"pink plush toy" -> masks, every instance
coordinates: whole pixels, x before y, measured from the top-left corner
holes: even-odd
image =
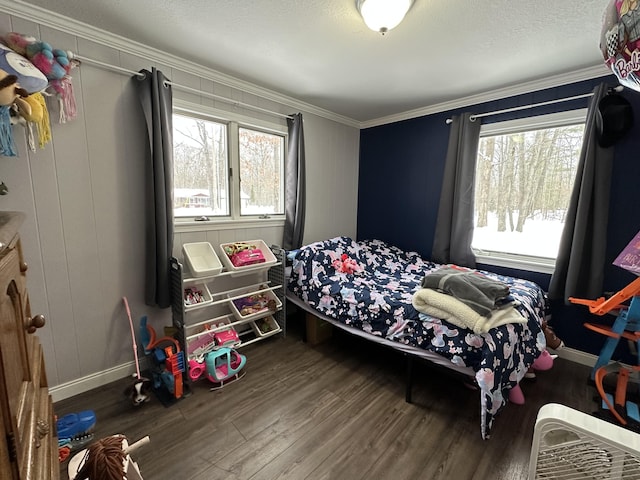
[[[332,265],[338,272],[342,273],[353,274],[362,271],[362,267],[359,266],[353,259],[349,258],[347,254],[342,254],[340,258],[333,261]]]
[[[538,371],[545,371],[551,369],[553,365],[553,361],[557,356],[552,355],[545,349],[533,363],[531,369]],[[515,404],[520,405],[524,404],[525,400],[524,395],[519,384],[518,384],[509,391],[509,401]]]

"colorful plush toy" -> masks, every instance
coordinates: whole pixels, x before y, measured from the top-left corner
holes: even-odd
[[[73,66],[72,59],[74,55],[70,52],[64,51],[60,49],[54,49],[48,42],[40,41],[33,37],[15,32],[9,32],[4,38],[6,45],[17,53],[26,56],[37,69],[45,75],[48,80],[60,80],[70,73],[70,71]]]
[[[347,254],[342,254],[340,258],[333,261],[332,265],[338,272],[342,273],[353,274],[361,272],[363,270],[361,266],[357,264],[355,260],[349,258]]]
[[[38,146],[43,149],[45,145],[52,140],[52,135],[48,111],[46,105],[45,99],[41,93],[37,92],[26,97],[24,101],[28,103],[31,109],[31,113],[27,114],[23,111],[22,116],[26,121],[27,134],[29,147],[32,151],[36,151],[35,142],[35,135],[33,129],[35,125],[37,131],[38,139]]]
[[[44,90],[47,86],[49,82],[47,78],[28,58],[6,46],[0,43],[0,69],[4,70],[7,74],[16,76],[21,87],[30,94]]]
[[[31,114],[31,106],[20,97],[27,97],[27,92],[18,85],[18,78],[14,75],[10,75],[5,71],[0,69],[0,155],[9,156],[17,156],[17,151],[12,134],[10,109],[16,104],[18,109],[26,113]]]
[[[16,52],[22,52],[31,62],[48,80],[48,85],[59,100],[59,122],[63,123],[76,117],[76,105],[71,80],[69,75],[71,70],[78,62],[74,60],[72,52],[53,48],[49,43],[37,40],[33,37],[10,31],[4,38],[5,43]]]
[[[6,107],[0,113],[2,120],[1,128],[3,147],[0,147],[0,154],[11,156],[16,154],[10,124],[21,123],[26,127],[29,147],[35,152],[35,144],[33,126],[37,126],[40,147],[43,148],[45,144],[51,140],[51,133],[49,123],[49,116],[44,99],[40,92],[47,88],[49,80],[29,59],[25,57],[27,44],[36,41],[31,37],[25,37],[18,34],[9,34],[4,40],[7,45],[0,44],[0,67],[5,87],[13,81],[14,91],[4,87],[0,104]]]

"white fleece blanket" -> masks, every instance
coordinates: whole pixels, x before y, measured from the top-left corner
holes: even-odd
[[[450,295],[441,293],[429,288],[421,288],[413,295],[412,304],[418,311],[437,318],[443,319],[459,327],[469,329],[477,334],[486,333],[491,329],[509,323],[526,323],[526,320],[513,306],[509,305],[493,311],[490,315],[486,317],[479,314],[459,300]]]

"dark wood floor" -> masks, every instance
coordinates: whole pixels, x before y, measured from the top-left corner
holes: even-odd
[[[149,434],[151,443],[134,454],[145,480],[184,479],[210,480],[223,479],[329,479],[333,480],[384,479],[526,479],[534,425],[538,409],[546,403],[557,402],[591,414],[596,408],[594,388],[587,385],[589,368],[558,359],[552,370],[540,373],[535,381],[523,384],[526,402],[524,406],[507,405],[495,422],[490,440],[483,441],[480,436],[479,393],[464,386],[461,380],[418,361],[412,404],[405,403],[403,358],[400,354],[342,333],[334,333],[332,340],[314,347],[303,342],[304,328],[297,318],[289,321],[287,338],[272,338],[240,350],[247,356],[247,373],[240,381],[212,393],[205,380],[194,385],[193,394],[165,409],[156,398],[136,410],[122,394],[131,379],[125,379],[54,404],[58,416],[91,408],[97,414],[96,439],[121,432],[132,442]],[[62,478],[66,479],[66,463],[61,466]]]

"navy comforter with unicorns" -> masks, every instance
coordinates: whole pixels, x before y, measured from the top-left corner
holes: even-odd
[[[475,380],[481,391],[481,435],[488,439],[494,418],[506,403],[509,390],[519,382],[546,345],[541,323],[547,312],[547,301],[544,293],[538,285],[526,280],[480,271],[483,275],[507,284],[516,309],[526,319],[526,323],[513,323],[491,328],[488,332],[478,334],[449,322],[417,311],[412,305],[412,299],[426,275],[444,266],[424,260],[415,252],[407,252],[378,240],[355,241],[347,237],[338,237],[308,245],[295,252],[288,289],[315,310],[346,325],[386,339],[439,354],[457,366],[470,367],[475,373]]]

